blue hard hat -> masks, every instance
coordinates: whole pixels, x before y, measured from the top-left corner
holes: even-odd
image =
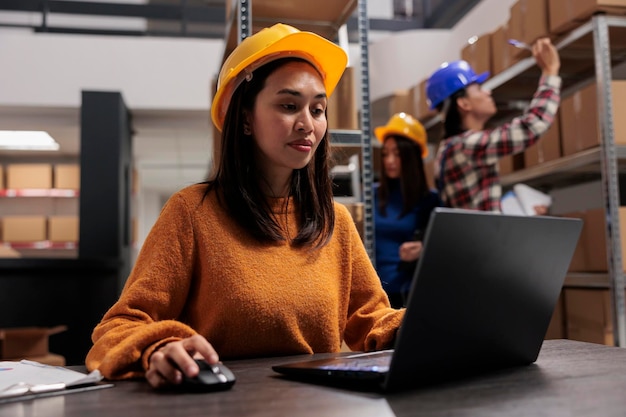
[[[426,92],[428,104],[431,110],[435,108],[446,99],[456,92],[474,83],[482,84],[490,75],[489,71],[477,75],[466,60],[457,60],[457,61],[445,62],[428,78],[426,85]]]

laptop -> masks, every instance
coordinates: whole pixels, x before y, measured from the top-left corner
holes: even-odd
[[[435,208],[425,233],[423,250],[416,268],[404,318],[396,336],[394,349],[383,352],[338,354],[326,359],[303,360],[272,366],[273,370],[288,377],[307,380],[311,382],[392,392],[464,378],[492,371],[532,364],[537,359],[582,228],[582,220],[542,216],[519,216],[446,208]]]

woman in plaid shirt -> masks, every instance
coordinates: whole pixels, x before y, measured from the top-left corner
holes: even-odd
[[[489,77],[488,72],[477,75],[466,61],[457,61],[443,64],[428,79],[426,89],[430,107],[438,110],[444,118],[444,137],[437,151],[435,172],[441,197],[444,204],[449,207],[501,212],[501,188],[498,169],[498,160],[505,156],[522,152],[537,142],[552,124],[560,102],[561,79],[558,75],[560,67],[560,59],[557,51],[548,38],[541,38],[532,45],[532,54],[542,72],[538,88],[526,112],[501,126],[494,129],[485,129],[485,124],[498,111],[489,91],[480,86]]]

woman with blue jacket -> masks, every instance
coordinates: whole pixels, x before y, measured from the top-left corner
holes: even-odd
[[[437,192],[428,188],[424,167],[424,160],[428,154],[425,129],[419,121],[405,113],[397,113],[392,116],[386,125],[377,127],[374,133],[383,146],[382,153],[382,163],[383,167],[379,183],[374,187],[374,208],[376,268],[382,284],[390,299],[391,305],[397,308],[405,305],[415,266],[422,249],[421,234],[425,231],[432,209],[440,204]]]

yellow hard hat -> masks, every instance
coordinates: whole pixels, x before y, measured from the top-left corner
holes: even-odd
[[[217,90],[212,103],[211,116],[214,124],[221,132],[226,113],[233,93],[245,78],[250,76],[255,69],[275,59],[287,57],[298,57],[310,62],[319,71],[323,78],[327,96],[331,95],[346,68],[348,58],[346,52],[340,47],[315,33],[302,31],[286,24],[278,23],[268,28],[265,28],[255,34],[244,39],[225,60],[218,77]]]
[[[419,144],[422,150],[422,158],[426,158],[428,155],[427,139],[425,129],[421,123],[410,115],[404,112],[400,112],[393,115],[385,126],[376,127],[374,131],[375,135],[382,144],[388,136],[393,135],[403,136],[412,140]]]

